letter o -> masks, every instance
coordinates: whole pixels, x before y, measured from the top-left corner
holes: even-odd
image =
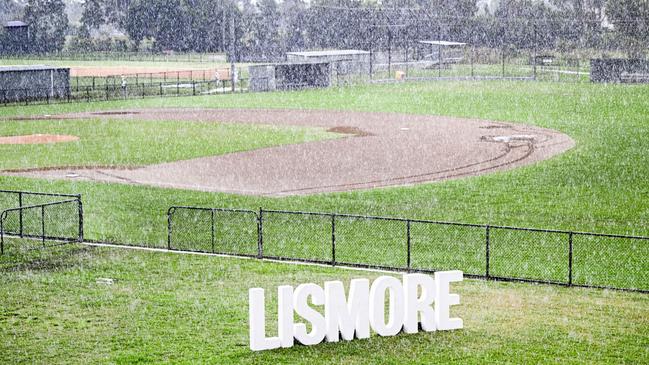
[[[369,297],[369,313],[371,326],[376,333],[382,336],[393,336],[400,332],[402,328],[404,319],[404,290],[400,281],[394,277],[388,276],[383,276],[376,279],[371,286]],[[385,323],[385,296],[387,290],[390,294],[388,321]]]

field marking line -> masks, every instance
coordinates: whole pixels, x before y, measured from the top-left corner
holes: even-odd
[[[75,242],[88,246],[129,249],[153,252],[167,253],[184,254],[204,256],[209,256],[226,258],[243,259],[294,265],[313,266],[334,269],[340,269],[357,271],[381,273],[393,274],[401,272],[395,271],[366,268],[361,268],[345,266],[334,266],[327,264],[323,264],[308,262],[303,262],[262,258],[224,254],[202,252],[198,252],[174,250],[170,250],[163,248],[146,247],[126,245],[106,243],[82,242]]]

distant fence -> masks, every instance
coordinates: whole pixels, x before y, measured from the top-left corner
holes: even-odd
[[[21,191],[0,190],[0,253],[4,254],[6,244],[9,239],[24,248],[32,248],[45,247],[70,242],[83,242],[83,209],[80,195],[42,193]]]
[[[621,289],[649,293],[649,237],[645,237],[457,223],[409,219],[327,213],[268,210],[251,211],[247,210],[186,207],[171,207],[168,212],[168,250],[205,252],[272,259],[390,270],[428,272],[449,269],[463,270],[467,276],[506,281],[524,281],[584,287]]]
[[[152,97],[186,96],[209,95],[247,92],[247,79],[241,78],[219,80],[214,77],[214,70],[195,70],[152,73],[142,73],[120,76],[90,77],[73,77],[68,90],[58,97],[52,97],[47,89],[41,90],[29,88],[0,89],[0,104],[4,106],[16,105],[41,104],[72,102],[84,102]]]
[[[225,53],[181,53],[131,52],[105,51],[83,52],[77,52],[61,51],[63,52],[39,53],[0,53],[0,59],[37,60],[61,60],[84,61],[124,61],[147,62],[189,62],[202,63],[227,62]]]

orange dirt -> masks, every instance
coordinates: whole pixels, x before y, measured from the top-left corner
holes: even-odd
[[[60,135],[38,134],[31,135],[11,136],[0,137],[0,145],[5,144],[38,144],[59,143],[66,142],[75,141],[79,140],[79,137],[70,135]]]

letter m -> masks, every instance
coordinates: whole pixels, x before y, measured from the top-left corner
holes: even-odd
[[[355,279],[350,281],[349,299],[345,298],[343,283],[339,281],[335,281],[325,282],[325,305],[326,339],[329,342],[339,342],[339,332],[343,339],[348,341],[353,339],[355,334],[358,339],[369,338],[370,331],[369,316],[369,280],[365,279]]]

